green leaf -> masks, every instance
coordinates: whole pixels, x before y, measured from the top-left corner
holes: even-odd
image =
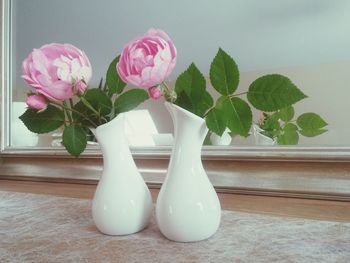
[[[70,154],[74,156],[78,156],[85,150],[87,143],[87,136],[85,130],[80,126],[79,126],[72,124],[72,125],[65,127],[64,131],[63,132],[63,143],[65,147]]]
[[[175,90],[177,97],[175,104],[203,118],[204,113],[213,105],[213,100],[210,94],[206,90],[206,82],[204,77],[193,62],[186,71],[179,75],[176,81],[175,86]]]
[[[121,79],[117,71],[116,66],[119,61],[120,56],[117,56],[111,63],[107,71],[106,78],[106,83],[108,87],[109,93],[111,95],[116,93],[119,94],[121,93],[126,85]]]
[[[115,110],[117,113],[126,112],[135,108],[140,104],[149,98],[148,92],[142,89],[132,89],[120,95],[115,101]]]
[[[186,71],[179,75],[179,76],[176,81],[175,86],[175,92],[180,94],[183,90],[192,100],[195,96],[197,98],[202,96],[202,92],[206,89],[206,83],[205,79],[203,75],[199,70],[193,62],[188,68]]]
[[[298,132],[304,136],[309,137],[314,137],[322,134],[326,132],[327,130],[322,128],[328,125],[318,114],[309,112],[311,113],[305,113],[299,116],[297,120],[297,122],[298,126],[302,129]]]
[[[73,108],[76,112],[72,113],[73,118],[76,123],[79,123],[84,126],[91,127],[98,126],[105,123],[109,121],[110,117],[109,117],[112,111],[112,104],[111,100],[104,91],[98,88],[94,88],[92,89],[88,89],[85,93],[81,98],[79,102],[74,105]],[[75,113],[79,112],[80,114]],[[84,117],[80,115],[86,116]]]
[[[101,116],[104,116],[110,114],[112,109],[112,103],[110,98],[101,90],[97,88],[92,88],[94,89],[88,89],[86,93],[85,93],[83,97],[85,98],[96,111],[100,113]]]
[[[223,113],[223,118],[226,122],[227,126],[231,131],[232,133],[241,135],[242,136],[247,137],[252,124],[252,114],[251,110],[249,106],[246,102],[241,99],[236,97],[230,98],[226,96],[223,96],[218,99],[216,107]]]
[[[177,98],[175,102],[174,103],[180,107],[184,109],[185,109],[190,112],[194,112],[194,108],[190,99],[184,91],[181,92],[177,94]]]
[[[214,103],[213,99],[209,93],[205,91],[203,93],[200,103],[193,103],[187,94],[184,91],[177,95],[177,100],[176,98],[175,104],[195,114],[200,117],[204,117],[205,113],[212,107]]]
[[[299,127],[303,130],[317,130],[323,128],[328,125],[319,115],[315,113],[309,112],[310,113],[305,113],[301,115],[297,118],[297,123]]]
[[[206,117],[206,124],[209,130],[215,133],[220,136],[222,136],[223,132],[225,131],[226,125],[225,118],[224,120],[223,113],[219,109],[215,108],[211,110]]]
[[[239,72],[238,67],[233,58],[229,56],[226,52],[219,48],[219,49],[214,59],[211,64],[210,69],[210,80],[212,85],[220,94],[224,95],[228,95],[233,94],[236,90],[238,86],[239,80]]]
[[[88,108],[86,107],[82,101],[80,101],[74,105],[73,108],[76,111],[80,113],[81,113],[81,115],[76,113],[77,112],[72,112],[73,119],[75,123],[78,123],[84,126],[89,127],[93,127],[96,125],[99,125],[103,123],[100,123],[98,116]],[[91,122],[91,121],[95,124],[94,126]]]
[[[44,111],[40,112],[36,110],[32,109],[27,109],[25,113],[19,117],[28,129],[33,132],[38,134],[47,133],[55,130],[64,124],[65,116],[63,111],[53,106],[49,105]]]
[[[291,105],[303,99],[307,96],[299,90],[291,81],[290,79],[282,75],[276,74],[262,76],[257,79],[250,85],[247,96],[249,102],[256,108],[262,111],[270,112],[279,110]]]
[[[304,136],[307,137],[314,137],[322,134],[328,131],[327,129],[319,129],[317,130],[299,130],[299,133]]]
[[[282,134],[277,137],[277,140],[278,144],[283,145],[296,145],[298,142],[299,141],[298,128],[295,124],[289,123],[287,124],[286,124],[282,130]]]
[[[291,120],[294,116],[294,108],[292,106],[288,106],[288,107],[281,109],[278,114],[281,120],[285,121],[283,122],[287,122]]]
[[[196,103],[195,106],[197,107],[196,110],[196,114],[201,117],[203,117],[206,112],[214,105],[214,102],[212,96],[206,91],[204,91],[203,94],[202,99],[200,103]]]
[[[266,131],[280,130],[279,115],[276,113],[275,113],[271,115],[266,117],[265,118],[261,126],[262,129]]]

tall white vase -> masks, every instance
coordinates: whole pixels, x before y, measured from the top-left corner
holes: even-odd
[[[92,210],[93,219],[98,229],[103,233],[109,235],[125,235],[134,233],[143,229],[148,225],[152,212],[152,199],[148,188],[138,170],[132,157],[124,131],[124,114],[120,114],[115,118],[109,122],[96,128],[94,133],[100,145],[103,155],[103,173],[98,185],[93,199]]]
[[[167,174],[158,196],[156,207],[156,217],[159,228],[165,237],[171,240],[179,242],[191,242],[206,239],[213,235],[217,230],[219,226],[221,217],[221,206],[217,195],[202,165],[201,156],[201,150],[203,142],[208,131],[204,119],[201,118],[173,104],[167,103],[165,105],[170,113],[174,123],[175,141]]]

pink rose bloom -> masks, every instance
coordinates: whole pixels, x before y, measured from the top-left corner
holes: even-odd
[[[170,37],[164,32],[158,29],[150,29],[145,35],[127,44],[123,49],[117,67],[118,74],[125,83],[138,87],[149,88],[158,85],[168,78],[168,77],[174,68],[176,63],[176,57],[177,51]]]
[[[34,109],[40,110],[44,109],[48,106],[48,102],[45,96],[44,96],[40,94],[36,94],[34,95],[30,95],[27,97],[26,104],[27,104],[29,108]]]
[[[22,63],[23,71],[22,77],[28,85],[30,85],[37,92],[54,101],[63,101],[73,96],[74,92],[73,88],[76,82],[83,81],[86,83],[90,81],[92,73],[90,62],[85,53],[72,45],[68,44],[59,44],[53,43],[51,44],[45,45],[38,49],[34,49]]]
[[[157,100],[158,99],[162,96],[162,94],[161,90],[157,87],[152,87],[148,89],[149,96],[153,99]]]

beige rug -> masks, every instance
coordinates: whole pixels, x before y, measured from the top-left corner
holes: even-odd
[[[194,243],[177,243],[169,241],[162,236],[154,221],[142,232],[128,236],[116,237],[106,236],[98,232],[93,223],[90,213],[91,200],[87,200],[30,194],[6,192],[0,192],[0,262],[99,262],[226,262],[338,262],[350,263],[350,223],[345,223],[286,218],[238,212],[222,211],[222,222],[218,232],[211,238],[205,241]]]

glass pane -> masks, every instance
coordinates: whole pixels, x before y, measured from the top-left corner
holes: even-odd
[[[17,118],[25,109],[25,98],[30,89],[21,78],[21,62],[33,49],[52,42],[73,44],[86,52],[92,64],[94,76],[89,86],[96,87],[100,79],[104,76],[110,62],[120,51],[125,43],[143,34],[151,27],[163,29],[171,36],[178,50],[178,58],[176,67],[170,78],[172,86],[178,75],[186,69],[191,62],[195,62],[205,76],[209,76],[209,65],[220,46],[233,56],[241,71],[239,92],[245,92],[253,80],[265,74],[278,73],[287,75],[309,98],[295,105],[296,115],[311,111],[319,113],[329,124],[327,133],[314,138],[300,137],[299,145],[350,145],[350,124],[348,116],[348,106],[350,75],[350,34],[348,28],[350,21],[350,2],[346,0],[331,1],[327,0],[311,1],[247,0],[223,0],[218,2],[210,0],[192,1],[185,0],[171,1],[155,0],[151,1],[91,0],[12,0],[12,90],[13,98],[12,111],[11,146],[42,146],[59,145],[59,131],[52,134],[38,136],[30,133]],[[173,128],[170,116],[161,102],[149,101],[138,108],[138,112],[130,113],[128,131],[131,145],[171,145]],[[249,145],[254,146],[258,143],[253,134],[247,138],[234,136],[231,145]],[[254,112],[254,121],[258,122],[261,116],[261,112]],[[217,97],[217,92],[211,89],[211,93]],[[148,122],[141,124],[140,119]]]

